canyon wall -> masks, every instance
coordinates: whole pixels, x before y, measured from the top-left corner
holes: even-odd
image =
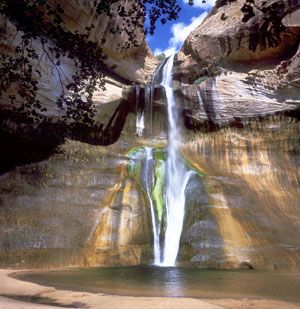
[[[43,117],[43,123],[29,121],[30,115],[14,110],[25,100],[18,95],[18,84],[14,83],[0,97],[1,117],[1,130],[0,135],[2,147],[1,178],[1,250],[1,266],[31,267],[73,265],[89,265],[97,263],[101,265],[126,264],[136,264],[141,262],[141,255],[150,261],[150,249],[149,211],[142,200],[142,193],[137,191],[135,183],[124,176],[122,162],[127,160],[124,146],[108,149],[90,144],[106,145],[116,142],[122,131],[127,117],[132,118],[129,114],[135,111],[135,99],[132,84],[144,84],[150,81],[157,62],[148,46],[142,29],[135,27],[133,34],[137,46],[127,44],[131,39],[125,31],[114,31],[122,26],[125,19],[119,16],[113,17],[104,14],[97,14],[94,1],[56,1],[61,7],[62,24],[64,31],[79,35],[86,35],[88,40],[96,44],[106,57],[103,67],[105,90],[96,90],[92,99],[96,109],[93,125],[65,117],[65,111],[56,102],[76,71],[76,60],[62,55],[58,66],[50,43],[44,43],[39,37],[31,39],[31,47],[37,52],[37,59],[29,58],[30,65],[40,71],[41,76],[33,75],[37,82],[37,97],[42,107],[35,112]],[[2,31],[0,51],[6,55],[10,55],[13,59],[17,57],[16,50],[24,34],[8,17],[0,16],[0,22]],[[126,10],[131,8],[133,1],[121,1]],[[110,8],[116,12],[120,2],[116,1]],[[65,139],[70,136],[85,143]],[[11,102],[10,95],[16,95],[16,102]],[[130,126],[134,126],[131,134],[135,133],[135,119]],[[98,225],[101,225],[102,236],[96,237],[100,232]],[[127,228],[129,222],[133,229]]]
[[[241,9],[244,1],[235,1],[227,5],[215,7],[201,25],[189,35],[178,55],[174,70],[176,82],[175,89],[180,99],[180,103],[185,111],[185,117],[186,125],[193,129],[198,130],[206,126],[223,127],[232,123],[279,112],[298,110],[300,97],[299,91],[300,45],[300,30],[298,24],[288,26],[278,34],[274,32],[275,25],[258,11],[255,16],[247,22],[242,22],[243,16]],[[289,11],[289,3],[286,3],[284,11]]]
[[[194,188],[195,192],[188,201],[188,216],[182,237],[181,256],[183,262],[188,255],[192,264],[204,267],[247,267],[273,269],[299,269],[300,248],[299,243],[299,211],[298,206],[300,201],[299,190],[299,122],[295,119],[276,116],[267,120],[252,121],[248,128],[240,129],[235,128],[223,129],[214,133],[200,135],[195,135],[192,141],[188,141],[182,151],[186,157],[205,174],[202,187]]]
[[[88,42],[95,44],[95,55],[102,55],[106,57],[103,61],[102,72],[105,90],[100,87],[96,88],[91,99],[96,114],[86,121],[82,121],[78,115],[78,110],[70,114],[67,103],[57,103],[63,93],[65,98],[71,97],[73,93],[68,87],[76,75],[78,68],[78,60],[73,57],[68,57],[67,53],[60,52],[59,58],[55,49],[55,42],[45,39],[37,35],[29,39],[30,43],[29,51],[32,47],[37,56],[26,57],[33,72],[33,79],[37,81],[37,89],[36,98],[39,102],[39,107],[32,112],[30,108],[30,102],[24,106],[24,98],[19,93],[20,81],[15,81],[2,93],[0,97],[2,129],[11,134],[28,139],[36,140],[51,139],[53,131],[60,132],[56,135],[71,136],[80,140],[91,142],[91,135],[93,135],[94,143],[105,144],[115,141],[119,135],[123,125],[117,128],[110,128],[116,114],[122,113],[121,117],[126,118],[128,111],[132,109],[131,102],[131,86],[136,83],[143,84],[149,82],[157,64],[156,60],[149,48],[142,28],[136,27],[129,34],[124,29],[125,18],[118,16],[117,11],[120,3],[117,1],[111,5],[111,10],[116,15],[108,16],[105,12],[99,15],[96,11],[94,1],[56,1],[55,5],[61,4],[62,31],[68,34],[60,40],[76,36],[79,40],[84,36],[88,52]],[[0,16],[1,40],[0,50],[3,54],[8,55],[15,59],[21,56],[15,51],[22,43],[24,33],[17,23],[3,15]],[[125,10],[129,10],[134,1],[128,0],[121,3]],[[116,138],[107,141],[108,131],[114,131]],[[130,35],[135,38],[136,44],[127,44],[133,40]],[[95,66],[103,59],[94,59]],[[80,53],[85,54],[85,47],[81,48]],[[83,100],[86,99],[86,94],[80,94]],[[31,120],[40,117],[42,121]],[[25,111],[20,112],[22,105]],[[89,127],[92,121],[94,128]],[[72,40],[73,44],[80,44]],[[27,119],[33,114],[32,119]],[[13,94],[14,100],[10,99]],[[89,75],[85,81],[88,82]]]
[[[300,52],[299,48],[300,28],[291,24],[281,34],[280,44],[276,46],[262,45],[260,39],[254,51],[251,37],[263,22],[261,15],[243,24],[240,9],[244,1],[235,1],[228,5],[215,7],[203,23],[189,36],[174,63],[174,92],[182,117],[179,122],[182,132],[181,154],[188,168],[196,172],[186,188],[186,211],[177,264],[216,268],[246,268],[300,270],[300,221],[299,204],[300,146],[299,105],[300,100],[299,77]],[[157,213],[164,217],[164,172],[167,137],[167,109],[158,74],[152,90],[153,106],[149,108],[149,91],[144,86],[153,72],[155,63],[146,46],[124,52],[118,50],[118,46],[106,43],[105,49],[109,57],[108,67],[113,68],[116,63],[115,74],[107,78],[107,91],[96,95],[99,113],[95,117],[108,128],[99,140],[97,128],[92,128],[88,133],[82,129],[83,139],[62,139],[59,145],[52,146],[47,139],[38,144],[34,138],[22,140],[14,135],[6,135],[21,124],[8,125],[2,139],[8,157],[18,157],[2,168],[0,178],[0,230],[2,237],[0,247],[0,265],[7,267],[101,266],[147,264],[153,261],[153,238],[149,197],[142,182],[146,171],[143,153],[146,146],[154,149],[153,195]],[[76,20],[97,25],[90,35],[93,40],[99,40],[108,27],[106,23],[95,20],[87,1],[65,3],[67,26],[76,28]],[[40,94],[45,96],[43,102],[49,105],[49,117],[56,115],[52,93],[57,86],[53,77]],[[136,110],[144,111],[145,129],[142,133],[136,130]],[[53,135],[60,135],[62,128],[56,126],[49,131]],[[140,91],[130,89],[132,82],[141,84]],[[81,3],[85,4],[81,15],[75,8]],[[29,138],[33,131],[23,130],[25,137]],[[119,131],[115,137],[111,132],[115,129]],[[46,62],[45,70],[52,65]],[[109,41],[113,40],[108,33]]]
[[[190,34],[178,55],[174,70],[175,89],[182,112],[184,125],[195,133],[188,133],[182,150],[185,156],[206,174],[200,191],[205,198],[200,206],[196,196],[191,198],[188,218],[182,238],[181,257],[183,262],[189,255],[191,264],[215,267],[247,267],[277,269],[299,269],[299,213],[297,207],[300,201],[299,190],[299,140],[300,86],[299,82],[300,64],[300,26],[290,18],[289,24],[278,36],[274,32],[275,25],[257,10],[255,16],[246,22],[242,22],[243,14],[241,10],[244,1],[234,1],[229,4],[221,6],[219,2],[200,26]],[[284,2],[281,16],[295,8],[298,3]]]

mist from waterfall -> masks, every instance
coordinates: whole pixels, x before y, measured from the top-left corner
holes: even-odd
[[[174,58],[172,54],[163,68],[163,76],[161,85],[164,87],[167,101],[168,119],[168,146],[167,169],[166,192],[167,225],[165,235],[162,266],[175,266],[177,256],[179,248],[180,239],[182,230],[185,210],[185,190],[189,180],[191,173],[187,170],[179,152],[179,148],[181,141],[181,136],[179,126],[179,116],[173,91],[173,81],[172,74]]]

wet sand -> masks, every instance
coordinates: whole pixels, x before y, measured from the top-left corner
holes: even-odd
[[[21,271],[2,269],[0,272],[0,308],[10,309],[37,308],[55,308],[59,307],[76,308],[89,308],[112,309],[116,308],[129,309],[133,308],[160,309],[199,309],[203,308],[207,309],[228,308],[254,308],[271,309],[276,308],[299,309],[300,305],[287,302],[264,299],[202,299],[155,297],[140,297],[116,296],[101,294],[96,294],[84,292],[77,292],[66,290],[59,290],[51,287],[47,287],[37,284],[19,280],[9,276]]]

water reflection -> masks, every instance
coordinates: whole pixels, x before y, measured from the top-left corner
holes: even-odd
[[[204,298],[242,298],[247,297],[276,299],[296,302],[300,302],[300,274],[296,273],[282,273],[273,271],[241,270],[207,270],[196,268],[187,268],[144,266],[129,267],[93,268],[82,268],[59,271],[37,271],[30,273],[27,272],[17,276],[21,279],[59,288],[65,288],[89,292],[136,296],[157,296]]]
[[[151,281],[149,283],[157,288],[161,288],[161,290],[164,296],[168,296],[175,297],[173,296],[182,297],[185,295],[184,277],[182,275],[180,268],[172,267],[165,267],[163,268],[155,268],[151,271],[153,275],[152,274]]]

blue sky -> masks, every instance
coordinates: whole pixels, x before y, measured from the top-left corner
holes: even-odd
[[[215,0],[207,0],[203,5],[202,0],[194,0],[194,6],[188,6],[188,0],[178,0],[182,8],[179,19],[177,21],[169,22],[164,25],[158,23],[154,36],[149,35],[147,36],[148,42],[155,55],[159,54],[163,52],[168,56],[179,50],[188,34],[196,28],[203,20],[207,14],[207,12],[211,9],[215,2]]]

